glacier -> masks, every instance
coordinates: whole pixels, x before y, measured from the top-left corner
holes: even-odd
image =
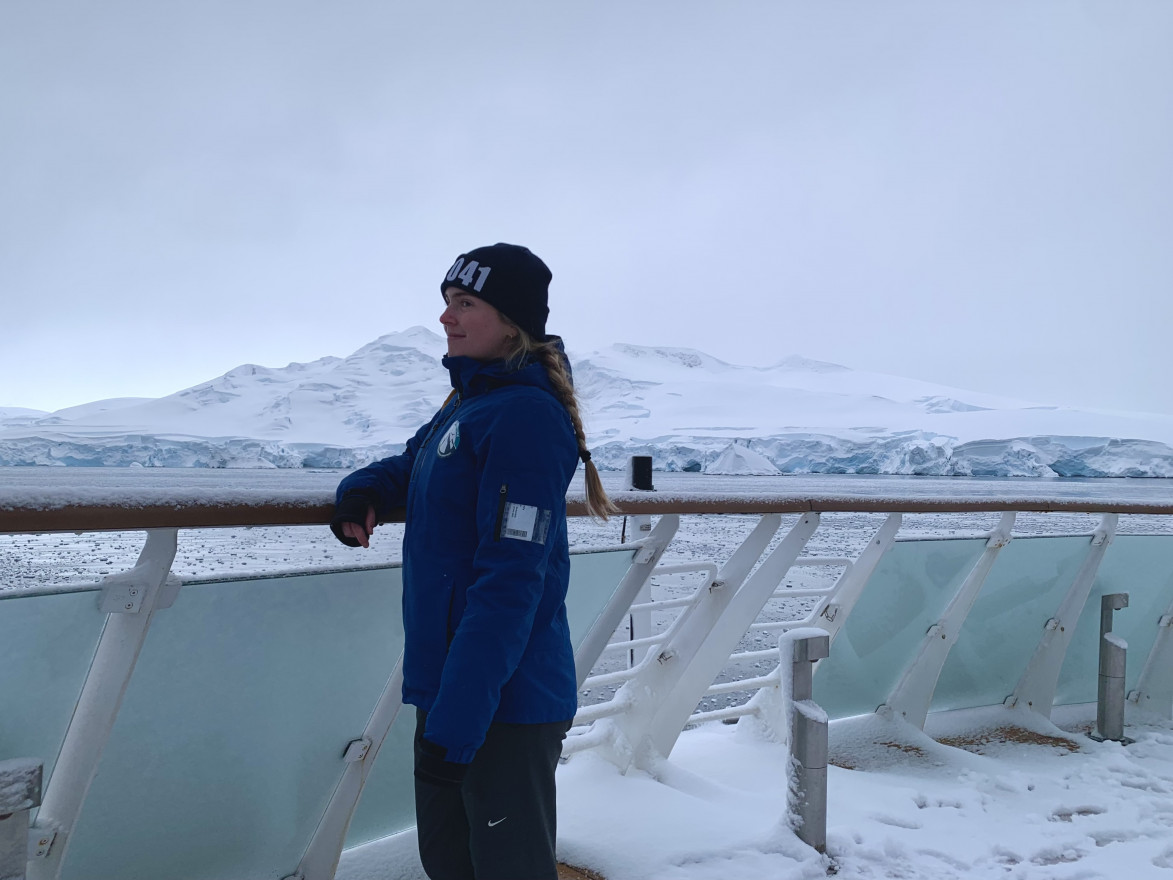
[[[1077,409],[946,387],[929,382],[861,371],[791,354],[766,367],[734,365],[693,349],[618,344],[570,358],[594,460],[601,469],[624,470],[631,455],[651,455],[658,471],[733,473],[772,469],[783,474],[870,474],[1007,477],[1173,477],[1173,415]],[[274,368],[247,363],[209,381],[158,399],[124,398],[99,401],[53,412],[0,407],[0,466],[268,468],[353,468],[397,452],[439,406],[450,389],[441,362],[446,340],[424,327],[381,336],[352,354]]]

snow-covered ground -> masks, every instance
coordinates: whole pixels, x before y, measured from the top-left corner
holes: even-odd
[[[829,767],[828,852],[822,857],[796,839],[787,812],[787,749],[746,725],[708,724],[685,732],[655,778],[637,770],[621,776],[614,766],[589,753],[574,756],[559,769],[559,856],[567,863],[591,869],[609,880],[811,880],[831,875],[852,880],[995,880],[1163,880],[1173,876],[1173,722],[1130,715],[1126,734],[1137,741],[1129,746],[1091,741],[1085,734],[1094,720],[1094,706],[1055,711],[1057,727],[1000,741],[959,735],[949,747],[872,716],[832,727],[832,760],[845,765]],[[414,853],[415,835],[409,832],[347,852],[337,880],[425,880]],[[997,724],[1002,710],[983,710],[964,719],[969,724]]]

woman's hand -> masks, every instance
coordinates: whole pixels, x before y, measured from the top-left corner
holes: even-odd
[[[362,548],[369,548],[369,538],[377,525],[375,508],[369,505],[364,523],[348,522],[341,523],[341,531],[343,535],[357,541]]]

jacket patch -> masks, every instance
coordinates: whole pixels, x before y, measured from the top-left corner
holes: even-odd
[[[507,502],[504,507],[504,515],[501,533],[502,537],[544,544],[548,533],[551,519],[551,511],[540,509],[534,506]]]
[[[451,455],[459,446],[460,439],[459,426],[459,421],[455,421],[442,437],[439,442],[437,452],[438,456],[442,458]]]

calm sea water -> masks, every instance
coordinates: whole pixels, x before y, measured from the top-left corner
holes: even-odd
[[[859,475],[715,476],[691,473],[653,472],[655,490],[666,495],[826,495],[852,497],[1027,499],[1050,498],[1173,504],[1173,479],[1069,479],[934,477]],[[34,498],[40,493],[46,496],[73,495],[90,499],[100,495],[110,498],[173,493],[215,497],[218,492],[229,498],[253,493],[277,496],[296,494],[332,493],[345,471],[308,469],[92,468],[0,467],[0,505],[15,498]],[[625,474],[605,471],[601,476],[609,492],[624,488]],[[582,493],[581,470],[570,488],[572,493]]]

